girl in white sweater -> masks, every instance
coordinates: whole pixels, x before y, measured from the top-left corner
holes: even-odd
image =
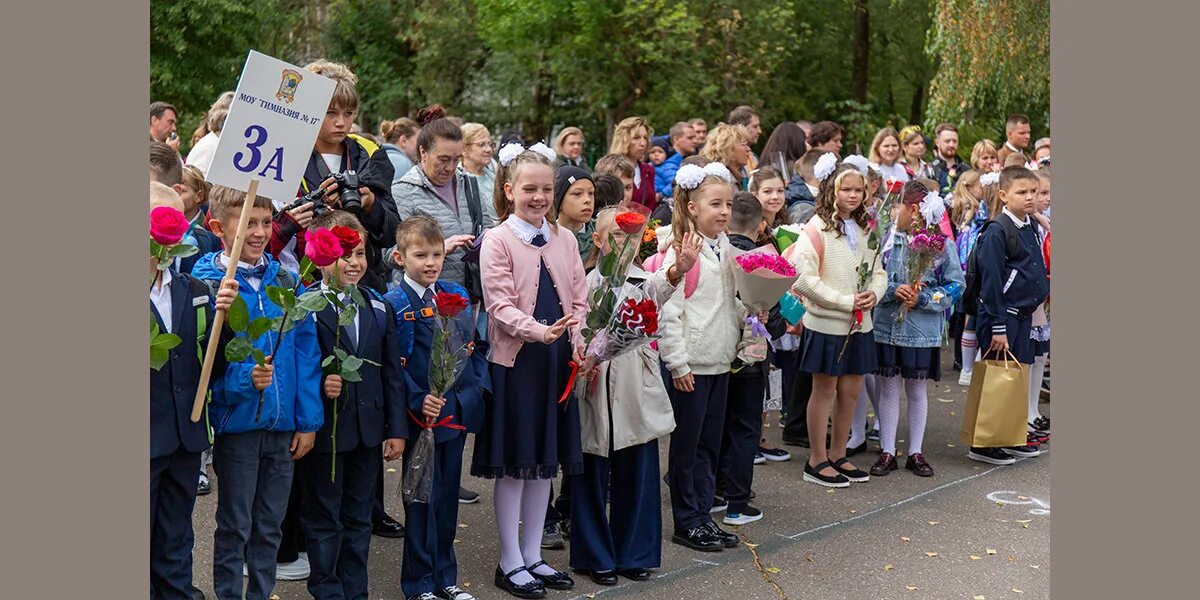
[[[851,165],[841,165],[823,181],[814,216],[808,225],[818,231],[816,246],[808,235],[800,236],[798,251],[792,256],[800,275],[793,289],[809,300],[803,323],[801,371],[813,373],[813,386],[807,410],[807,422],[812,450],[805,468],[804,479],[824,486],[847,487],[849,483],[869,481],[869,474],[853,465],[846,457],[848,437],[858,395],[863,385],[863,375],[874,372],[878,364],[872,334],[871,310],[887,288],[886,272],[880,263],[874,260],[877,251],[868,247],[866,226],[869,221],[864,205],[866,182],[864,176]],[[859,268],[864,264],[874,266],[866,291],[858,292]],[[824,445],[830,409],[835,402],[834,423],[828,450]]]
[[[730,247],[724,231],[731,213],[733,189],[727,168],[716,162],[704,167],[685,165],[676,173],[672,236],[676,241],[695,231],[703,238],[700,255],[693,270],[699,269],[691,295],[689,285],[680,285],[661,309],[659,350],[672,382],[669,391],[677,427],[671,435],[668,478],[674,524],[673,542],[699,551],[716,551],[739,544],[736,536],[720,529],[709,516],[714,497],[715,476],[722,435],[730,368],[742,336],[745,308],[735,296],[733,274],[726,258]],[[661,267],[677,281],[675,249],[669,249]]]

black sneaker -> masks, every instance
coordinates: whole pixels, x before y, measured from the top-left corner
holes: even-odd
[[[1030,424],[1034,429],[1041,433],[1050,434],[1050,418],[1046,416],[1040,416],[1031,423]]]
[[[804,469],[803,480],[827,487],[838,488],[842,488],[849,487],[850,483],[848,479],[840,473],[833,476],[822,475],[820,472],[824,468],[833,466],[829,461],[825,461],[815,466],[815,468],[806,461]]]
[[[210,494],[212,490],[210,480],[206,472],[205,471],[201,471],[199,476],[197,490],[197,496],[201,496]]]
[[[728,507],[728,503],[723,497],[719,496],[714,496],[713,502],[712,506],[709,511],[711,513],[715,513],[723,511]]]
[[[1016,458],[1030,458],[1042,455],[1042,451],[1037,447],[1029,445],[1024,445],[1026,446],[1002,448],[1003,451]]]
[[[541,548],[553,550],[564,549],[565,543],[559,531],[557,523],[548,523],[544,526],[541,544]]]
[[[720,538],[716,537],[705,525],[701,525],[683,532],[675,531],[671,539],[672,542],[698,551],[707,552],[718,552],[723,550],[724,546]]]
[[[372,530],[372,534],[379,537],[390,538],[403,538],[405,535],[405,529],[403,525],[389,516],[385,514],[381,520],[373,524]]]
[[[454,585],[451,585],[434,592],[434,596],[443,600],[476,600],[474,596],[468,593]]]
[[[791,454],[785,450],[777,448],[765,448],[760,446],[758,451],[767,461],[778,462],[787,461],[791,459]]]
[[[981,448],[971,447],[968,453],[968,458],[978,461],[998,465],[1010,465],[1015,463],[1015,459],[1007,453],[999,448]]]
[[[459,494],[458,496],[460,504],[471,504],[479,502],[479,494],[469,490],[460,486]]]
[[[753,465],[757,465],[766,464],[767,460],[764,455],[760,452],[756,452],[753,461]]]
[[[721,541],[725,548],[735,548],[740,542],[740,538],[734,534],[723,530],[713,521],[708,521],[707,526],[710,532]]]
[[[752,506],[747,505],[740,513],[727,512],[722,522],[727,525],[733,525],[738,526],[757,521],[763,518],[762,512]]]

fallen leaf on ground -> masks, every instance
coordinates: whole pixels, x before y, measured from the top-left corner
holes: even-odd
[[[849,512],[850,514],[854,514],[858,512],[857,511],[856,509],[850,509]]]
[[[1025,496],[1018,496],[1017,498],[1020,500],[1028,500],[1029,498]]]
[[[460,543],[461,540],[457,539],[456,539],[452,542],[455,543]]]
[[[767,572],[774,573],[779,573],[781,569],[774,567],[768,567],[765,569]]]
[[[1010,555],[1008,558],[1008,561],[1011,562],[1015,562],[1015,556]]]
[[[956,412],[954,411],[950,411],[950,416],[955,416],[956,414]]]
[[[460,528],[467,528],[468,526],[468,525],[464,523],[461,523],[457,526]]]
[[[387,474],[388,473],[395,473],[396,471],[396,469],[394,468],[390,468],[390,467],[386,469]]]
[[[836,490],[834,489],[829,489],[828,488],[827,493],[832,494],[836,492]]]
[[[270,600],[280,600],[280,597],[277,595],[273,594],[270,596]]]
[[[925,552],[924,554],[928,557],[937,557],[939,553],[935,552]]]
[[[945,403],[953,403],[954,401],[953,399],[943,398],[938,398],[939,401]]]
[[[588,593],[590,594],[586,594],[585,596],[590,599],[596,597],[596,594],[594,593]]]
[[[1023,524],[1032,522],[1032,520],[1016,520],[1015,522]]]
[[[905,586],[906,589],[910,591],[914,591],[918,590],[918,587],[914,586]]]
[[[1006,519],[996,519],[996,521],[1003,523],[1007,523],[1010,522]],[[996,503],[999,504],[1001,503]]]
[[[948,447],[952,448],[956,446],[953,444],[947,444],[947,448]]]
[[[1030,528],[1029,527],[1029,524],[1022,524],[1022,527],[1026,529]]]
[[[1032,569],[1039,570],[1040,570],[1040,565],[1029,565]]]
[[[997,551],[995,549],[987,548],[986,550],[986,554],[991,555],[996,555]]]
[[[981,595],[974,595],[973,598],[973,600],[985,600],[985,596]]]
[[[971,555],[970,558],[972,560],[980,560],[983,559],[979,556],[975,555]]]
[[[751,548],[754,548],[758,546],[758,544],[751,543],[747,542],[743,542],[745,545]]]
[[[884,570],[887,571],[891,571],[894,569],[893,565],[889,563],[884,566]]]
[[[809,553],[805,555],[805,559],[809,562],[811,563],[815,563],[814,556],[813,554]]]
[[[903,535],[900,539],[905,542],[909,542],[912,540],[908,537],[904,536]]]
[[[932,526],[935,526],[939,524],[941,522],[937,521],[928,521],[928,524]]]
[[[1025,591],[1016,588],[1012,588],[1011,591],[1015,592],[1013,593],[1023,594],[1024,592]]]

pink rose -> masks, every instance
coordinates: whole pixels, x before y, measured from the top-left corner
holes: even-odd
[[[341,241],[333,232],[325,228],[306,231],[305,238],[306,245],[305,254],[313,264],[319,267],[329,266],[343,256]]]
[[[172,207],[164,206],[156,206],[150,213],[150,237],[160,245],[167,246],[178,244],[190,228],[190,224],[182,212]]]

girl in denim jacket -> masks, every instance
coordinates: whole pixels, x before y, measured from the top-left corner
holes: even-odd
[[[922,454],[922,442],[927,416],[927,379],[941,380],[940,349],[946,310],[954,305],[964,289],[964,277],[954,242],[948,238],[937,265],[916,290],[908,283],[909,275],[907,267],[910,233],[930,222],[939,223],[944,209],[943,201],[917,182],[905,184],[902,201],[897,208],[895,232],[883,255],[888,282],[887,289],[874,313],[874,332],[878,355],[878,369],[876,376],[880,389],[880,437],[882,453],[870,471],[873,476],[884,476],[898,468],[895,456],[902,380],[908,402],[909,450],[906,468],[923,477],[933,476],[933,471]],[[907,306],[907,314],[902,322],[897,322],[901,306]]]

